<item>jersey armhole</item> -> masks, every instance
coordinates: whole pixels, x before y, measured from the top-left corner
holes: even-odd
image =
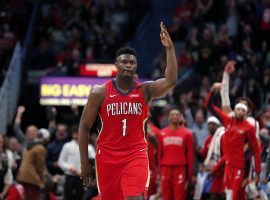
[[[100,109],[102,107],[107,100],[109,96],[110,86],[111,81],[107,81],[105,84],[105,87],[106,91],[105,92],[105,96],[100,106]]]
[[[144,101],[145,105],[148,106],[149,106],[143,94],[141,86],[142,83],[136,81],[136,88],[138,89],[141,96]]]

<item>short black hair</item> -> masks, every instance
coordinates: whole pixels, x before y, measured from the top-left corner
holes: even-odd
[[[122,47],[117,50],[116,54],[116,58],[121,55],[123,54],[127,54],[134,55],[136,57],[137,57],[137,53],[135,49],[131,47],[127,46],[123,47]]]
[[[178,107],[176,106],[172,106],[169,110],[168,114],[172,113],[171,112],[171,111],[176,110],[180,112],[180,114],[184,116],[184,112]]]

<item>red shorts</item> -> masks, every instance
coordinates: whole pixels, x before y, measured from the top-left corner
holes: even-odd
[[[245,186],[247,185],[248,181],[248,174],[244,172],[246,171],[243,169],[236,168],[228,165],[226,165],[225,172],[225,179],[226,187],[227,189],[232,190],[232,200],[245,200]]]
[[[96,161],[96,170],[98,189],[102,200],[124,200],[124,198],[129,197],[142,196],[147,197],[147,190],[149,183],[149,168],[147,151],[146,149],[132,153],[124,152],[126,153],[112,151],[99,148],[97,148]]]
[[[163,200],[168,200],[175,199],[184,200],[186,199],[187,185],[186,170],[185,166],[162,166],[161,169],[161,186],[162,196]]]

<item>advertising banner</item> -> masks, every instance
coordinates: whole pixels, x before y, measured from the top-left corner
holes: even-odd
[[[107,81],[113,78],[95,78],[73,77],[42,77],[40,81],[40,104],[43,105],[65,106],[69,106],[73,104],[83,106],[86,104],[91,89],[97,85],[101,85]],[[143,79],[139,81],[144,81],[147,79]]]

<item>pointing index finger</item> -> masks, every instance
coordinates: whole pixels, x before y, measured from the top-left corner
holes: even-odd
[[[160,25],[160,27],[162,31],[165,31],[165,27],[163,22],[161,22]]]

